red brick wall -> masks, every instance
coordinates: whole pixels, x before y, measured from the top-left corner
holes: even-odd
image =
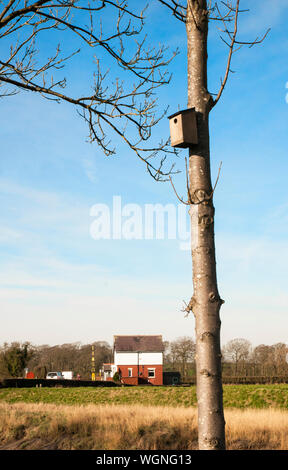
[[[139,377],[142,383],[148,382],[154,385],[163,385],[163,369],[162,365],[148,365],[150,366],[144,365],[145,366],[139,365]],[[138,374],[138,365],[119,365],[118,368],[118,372],[121,371],[121,376],[124,383],[132,383],[130,379],[137,378]],[[148,377],[148,369],[155,368],[155,378]],[[132,377],[128,377],[128,370],[130,367],[132,370]]]
[[[136,376],[132,377],[123,377],[122,379],[122,383],[128,384],[131,385],[138,385],[138,377]]]

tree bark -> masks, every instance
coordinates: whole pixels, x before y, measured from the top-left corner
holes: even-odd
[[[208,25],[207,4],[206,0],[187,0],[187,15],[186,19],[188,66],[188,107],[194,107],[196,111],[198,135],[198,144],[189,149],[189,188],[191,228],[191,244],[193,271],[193,285],[194,293],[190,302],[191,308],[195,316],[196,332],[196,366],[198,413],[198,435],[199,449],[204,450],[225,449],[225,425],[223,409],[221,366],[220,329],[221,324],[219,315],[220,307],[223,302],[219,296],[217,284],[214,233],[214,211],[210,169],[209,120],[209,113],[213,100],[207,89],[207,49]]]

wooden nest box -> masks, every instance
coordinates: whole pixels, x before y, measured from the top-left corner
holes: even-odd
[[[195,108],[188,108],[188,109],[177,112],[168,117],[170,125],[171,146],[176,147],[185,148],[190,147],[198,143],[197,126]]]

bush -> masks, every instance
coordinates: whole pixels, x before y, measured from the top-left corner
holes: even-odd
[[[119,372],[116,372],[113,376],[113,381],[117,383],[120,383],[120,377]]]

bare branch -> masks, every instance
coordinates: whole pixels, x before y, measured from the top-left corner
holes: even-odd
[[[186,23],[186,7],[176,1],[172,0],[170,0],[171,3],[168,2],[170,1],[161,0],[157,0],[161,3],[167,7],[173,12],[173,16],[184,23]]]
[[[270,30],[270,28],[268,29],[261,39],[256,38],[255,40],[250,42],[237,40],[238,27],[238,23],[239,13],[242,13],[248,10],[239,10],[240,0],[237,0],[235,9],[230,2],[220,2],[229,10],[224,16],[221,12],[217,3],[215,3],[215,9],[217,10],[218,16],[210,19],[222,21],[224,28],[223,32],[228,36],[229,40],[230,41],[226,41],[221,35],[220,37],[223,42],[228,46],[229,50],[225,74],[223,80],[221,80],[221,85],[217,95],[215,99],[211,100],[211,109],[217,104],[220,99],[228,80],[230,73],[232,73],[231,67],[232,55],[244,45],[248,45],[251,47],[256,44],[263,42]],[[226,22],[232,21],[231,13],[234,15],[234,28],[233,32],[229,31]],[[240,46],[235,49],[236,44]]]
[[[0,13],[0,40],[11,40],[11,46],[2,51],[0,63],[0,85],[2,89],[1,97],[13,95],[20,90],[40,93],[44,98],[58,102],[65,101],[75,105],[78,113],[88,125],[90,142],[96,142],[106,155],[112,155],[117,151],[111,143],[116,140],[107,136],[112,133],[124,141],[128,146],[145,164],[148,172],[157,180],[166,180],[170,174],[176,173],[173,162],[169,162],[168,157],[177,155],[176,149],[171,149],[168,139],[147,147],[143,144],[151,138],[153,129],[168,110],[156,114],[157,100],[154,95],[159,87],[168,83],[171,77],[166,68],[178,51],[173,52],[168,56],[166,47],[160,45],[157,49],[146,46],[146,38],[143,34],[144,10],[138,12],[136,8],[129,8],[127,0],[94,0],[92,5],[81,0],[3,0],[4,7]],[[68,44],[78,42],[86,47],[93,48],[97,54],[94,58],[97,67],[91,87],[93,91],[83,91],[79,97],[63,91],[67,84],[66,78],[60,76],[59,72],[74,55],[80,53],[80,47],[64,56],[59,45],[44,61],[37,48],[37,41],[45,31],[53,35],[57,30],[68,36]],[[108,78],[108,70],[101,70],[100,64],[106,63],[106,55],[118,67],[119,77]],[[108,33],[102,30],[101,14],[109,18]],[[159,162],[153,163],[157,156]]]
[[[240,0],[237,0],[237,2],[234,21],[234,30],[230,45],[229,46],[229,51],[226,69],[224,79],[221,84],[221,85],[220,89],[216,98],[213,102],[213,108],[217,103],[219,101],[224,89],[227,82],[230,71],[230,66],[232,58],[233,50],[236,38],[238,25],[238,13]],[[220,17],[220,12],[217,5],[217,7]],[[225,21],[224,18],[222,18],[224,23],[225,25]],[[231,35],[228,32],[229,36]]]
[[[171,176],[169,174],[169,179],[171,184],[176,196],[180,202],[186,205],[190,205],[191,204],[187,201],[184,201],[183,198],[180,197],[177,192],[173,183]]]

